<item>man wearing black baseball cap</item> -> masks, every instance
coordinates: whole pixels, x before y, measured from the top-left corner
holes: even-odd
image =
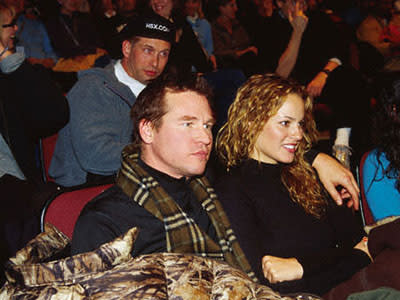
[[[171,46],[175,39],[175,30],[173,24],[166,19],[154,13],[148,13],[132,17],[120,32],[122,58],[103,68],[95,68],[79,72],[79,79],[67,95],[70,108],[70,121],[59,133],[49,172],[58,184],[65,186],[72,186],[105,182],[112,182],[115,174],[120,166],[120,157],[122,149],[131,142],[132,122],[129,115],[130,109],[139,94],[150,81],[158,77],[163,71],[167,63]]]

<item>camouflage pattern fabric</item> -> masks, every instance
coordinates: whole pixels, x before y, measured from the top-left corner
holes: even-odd
[[[243,272],[230,266],[224,262],[192,255],[165,253],[143,255],[136,258],[131,257],[130,252],[138,229],[132,228],[124,235],[109,243],[103,245],[94,251],[80,254],[62,259],[46,262],[51,257],[64,249],[69,243],[68,238],[50,225],[46,230],[31,241],[7,263],[7,282],[0,291],[0,300],[11,299],[27,300],[31,299],[50,300],[117,299],[146,299],[159,300],[174,299],[178,300],[195,299],[203,300],[210,299],[228,299],[247,300],[254,299],[273,300],[277,299],[286,300],[316,300],[321,298],[311,295],[299,295],[284,297],[273,291],[268,287],[255,283]]]

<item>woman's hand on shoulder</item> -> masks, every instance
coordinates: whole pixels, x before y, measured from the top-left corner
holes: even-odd
[[[346,168],[335,159],[324,153],[319,153],[313,161],[312,165],[316,170],[323,185],[333,199],[338,205],[342,205],[345,199],[348,199],[347,206],[350,207],[354,207],[355,210],[358,210],[359,206],[359,197],[358,199],[359,189],[357,183],[351,171]],[[338,185],[346,189],[342,192],[339,192],[337,189]],[[351,196],[349,200],[349,194]]]
[[[303,277],[304,271],[302,266],[296,258],[284,258],[273,256],[266,255],[262,259],[262,267],[265,278],[272,284],[281,282],[286,281],[290,281],[300,279]]]

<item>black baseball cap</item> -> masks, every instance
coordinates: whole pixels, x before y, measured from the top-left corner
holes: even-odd
[[[130,39],[134,37],[143,37],[163,40],[168,42],[172,44],[175,42],[175,28],[174,24],[165,18],[155,13],[151,12],[147,12],[133,16],[123,28],[120,32],[120,40],[122,41]]]

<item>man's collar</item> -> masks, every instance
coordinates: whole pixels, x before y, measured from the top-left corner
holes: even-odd
[[[118,60],[115,64],[114,68],[115,70],[115,74],[118,80],[119,81],[124,84],[128,86],[131,90],[133,94],[134,94],[137,98],[140,93],[140,92],[147,86],[142,83],[138,81],[130,76],[128,74],[123,67],[121,63],[121,60]]]
[[[157,179],[161,179],[172,184],[188,184],[191,180],[191,178],[187,178],[183,177],[179,178],[175,178],[165,173],[150,166],[143,161],[139,155],[138,164],[138,165],[142,167],[144,170]]]

